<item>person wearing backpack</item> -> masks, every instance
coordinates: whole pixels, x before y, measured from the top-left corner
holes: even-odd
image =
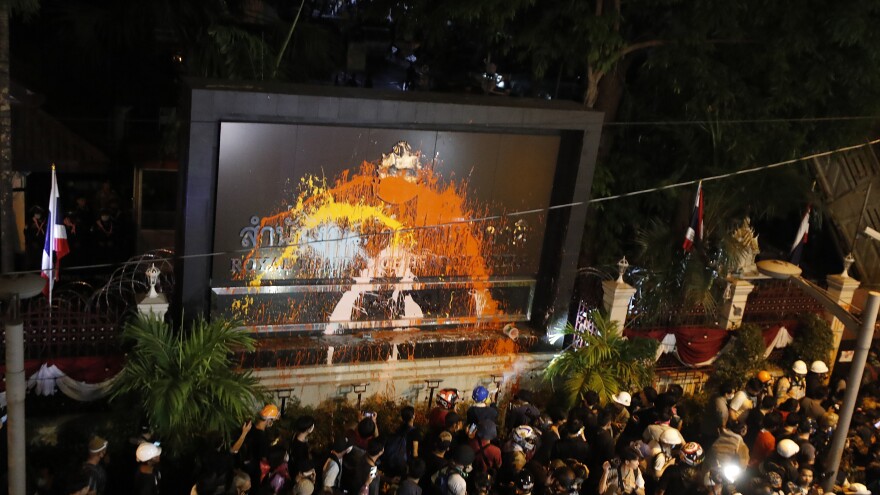
[[[447,463],[446,456],[452,443],[453,435],[445,430],[439,434],[437,439],[432,444],[431,451],[424,456],[424,460],[426,468],[423,476],[420,481],[420,485],[425,495],[439,495],[437,488],[433,481],[435,474],[445,467]]]
[[[389,439],[385,445],[385,452],[382,458],[383,473],[390,478],[399,478],[405,474],[409,459],[418,458],[419,446],[421,439],[421,432],[414,425],[415,409],[411,406],[405,406],[400,410],[401,426]]]
[[[472,448],[467,445],[460,445],[456,450],[450,463],[435,474],[433,480],[439,495],[467,495],[467,478],[473,462],[475,458],[475,454]]]
[[[484,420],[478,426],[475,438],[471,439],[469,446],[475,451],[475,457],[473,465],[476,470],[487,473],[494,476],[500,468],[502,463],[501,449],[491,443],[497,437],[497,428],[495,423],[489,420]]]
[[[342,477],[342,466],[344,457],[352,451],[353,445],[351,441],[345,436],[341,436],[333,441],[330,452],[325,461],[322,468],[322,490],[325,495],[342,495],[341,481]]]

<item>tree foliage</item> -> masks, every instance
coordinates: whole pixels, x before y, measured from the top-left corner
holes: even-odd
[[[710,390],[716,390],[720,384],[728,382],[738,388],[743,387],[748,380],[766,367],[767,362],[764,356],[765,348],[761,328],[756,325],[748,324],[742,326],[733,332],[732,339],[725,350],[720,354],[714,364],[714,370],[707,383],[706,388]]]
[[[562,333],[573,339],[573,343],[554,358],[545,370],[544,378],[552,383],[560,383],[563,395],[569,406],[585,393],[591,390],[597,392],[603,402],[610,400],[613,395],[623,390],[630,390],[650,384],[653,378],[655,356],[659,343],[651,339],[638,338],[630,339],[623,337],[616,321],[612,321],[596,309],[589,314],[594,328],[587,330],[578,330],[569,324]]]
[[[250,370],[239,370],[231,359],[232,352],[239,350],[253,351],[254,339],[238,327],[236,322],[221,320],[206,321],[202,319],[194,322],[189,330],[174,331],[168,324],[154,318],[141,317],[125,326],[122,338],[134,344],[128,354],[124,368],[115,380],[111,398],[133,393],[137,398],[154,432],[170,447],[172,453],[185,451],[191,440],[199,434],[212,431],[228,434],[253,413],[254,407],[263,397],[262,389]]]
[[[806,313],[799,316],[797,330],[793,336],[793,342],[786,348],[784,368],[789,369],[795,360],[802,360],[809,364],[814,361],[819,360],[827,362],[834,343],[834,336],[829,323],[818,315],[813,313]]]

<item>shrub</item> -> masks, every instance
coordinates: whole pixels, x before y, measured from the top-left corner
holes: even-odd
[[[757,372],[765,368],[767,363],[764,357],[765,347],[761,329],[757,325],[746,324],[733,332],[732,339],[714,363],[715,368],[706,385],[706,389],[715,390],[721,383],[730,382],[737,388],[742,388],[750,377],[755,376]]]
[[[802,314],[798,319],[798,328],[793,337],[793,342],[786,348],[785,357],[784,369],[789,369],[795,360],[803,360],[808,364],[816,360],[827,361],[834,345],[834,336],[829,323],[814,313]]]

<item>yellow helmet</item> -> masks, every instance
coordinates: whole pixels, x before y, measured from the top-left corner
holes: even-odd
[[[267,404],[260,412],[260,416],[264,419],[270,419],[275,420],[279,418],[280,414],[278,407],[273,404]]]
[[[757,377],[762,383],[766,383],[770,381],[772,377],[771,376],[769,372],[765,370],[761,370],[763,371],[758,372]]]

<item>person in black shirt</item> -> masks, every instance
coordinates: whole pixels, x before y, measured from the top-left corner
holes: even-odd
[[[260,412],[256,422],[253,427],[248,433],[244,443],[247,447],[246,455],[243,462],[245,469],[251,477],[251,485],[258,488],[261,484],[263,474],[261,470],[261,463],[268,464],[268,457],[270,444],[266,429],[271,426],[280,415],[278,408],[272,404],[267,404]]]
[[[541,432],[541,439],[533,460],[545,465],[551,460],[551,456],[554,452],[556,443],[560,440],[561,430],[565,423],[565,416],[559,408],[551,408],[549,414],[545,414],[540,417],[538,421],[538,428]]]
[[[288,473],[295,473],[298,466],[305,461],[311,460],[311,455],[308,442],[309,437],[315,429],[315,420],[312,416],[306,415],[298,417],[294,425],[295,431],[288,452],[289,456],[288,467]]]
[[[434,441],[431,453],[423,457],[425,462],[425,470],[424,474],[420,479],[419,485],[421,486],[425,495],[438,495],[436,486],[432,479],[435,474],[448,463],[446,457],[452,443],[453,435],[447,431],[442,431],[439,435],[436,441]]]
[[[159,495],[159,482],[161,478],[159,471],[159,466],[162,449],[153,443],[143,442],[138,447],[136,451],[136,459],[139,464],[135,474],[132,490],[132,495]]]
[[[83,466],[83,471],[88,477],[89,491],[94,495],[102,495],[106,493],[107,479],[107,473],[104,465],[106,461],[108,441],[95,435],[90,441],[88,446],[89,454],[87,459]]]
[[[515,394],[511,407],[506,416],[505,423],[508,431],[511,431],[518,426],[525,425],[532,426],[534,421],[540,416],[540,412],[535,406],[530,403],[533,401],[533,395],[531,391],[523,389]]]
[[[467,410],[466,417],[466,421],[469,428],[473,428],[475,434],[475,427],[483,421],[487,419],[497,423],[498,413],[497,409],[489,404],[490,399],[488,390],[484,386],[479,386],[473,390],[472,397],[475,403]]]
[[[555,452],[550,456],[554,459],[574,459],[581,463],[585,463],[589,458],[589,453],[588,446],[584,437],[584,429],[579,420],[573,419],[566,424],[564,430],[565,436],[556,443]]]

